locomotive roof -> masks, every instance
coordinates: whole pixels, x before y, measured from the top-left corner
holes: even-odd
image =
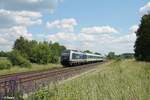
[[[72,50],[68,50],[79,54],[83,54],[91,56],[98,56],[98,57],[102,55],[100,55],[94,54],[81,52],[82,51]]]

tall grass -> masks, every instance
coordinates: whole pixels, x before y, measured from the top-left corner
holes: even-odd
[[[141,62],[137,62],[133,60],[126,60],[122,61],[117,60],[119,61],[113,61],[112,63],[101,66],[99,66],[95,72],[89,73],[77,78],[70,81],[64,82],[66,83],[60,84],[50,85],[49,88],[43,89],[29,96],[28,100],[149,100],[150,98],[150,63]]]
[[[63,67],[59,64],[48,64],[44,65],[40,64],[42,65],[36,64],[31,64],[33,65],[29,68],[23,68],[19,66],[14,66],[8,69],[6,69],[0,70],[0,75],[10,74],[14,73],[18,73],[25,72],[34,71],[47,70],[53,68]]]

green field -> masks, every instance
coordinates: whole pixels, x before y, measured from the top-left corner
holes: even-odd
[[[26,72],[33,71],[37,71],[46,70],[54,68],[58,68],[63,67],[59,64],[48,64],[44,65],[32,64],[32,67],[30,68],[21,68],[18,66],[13,66],[12,68],[8,69],[0,70],[0,75],[3,75],[17,73]]]
[[[54,84],[49,86],[49,88],[43,89],[39,91],[37,91],[34,95],[30,96],[29,96],[28,100],[149,100],[150,98],[150,63],[142,62],[137,62],[133,60],[122,60],[120,61],[114,61],[98,66],[95,70],[80,76],[64,82],[60,84]]]
[[[18,66],[11,66],[10,69],[1,69],[0,71],[0,75],[3,75],[15,73],[27,72],[32,71],[47,70],[48,69],[62,67],[62,65],[58,64],[48,64],[44,65],[40,64],[42,65],[38,64],[30,64],[32,65],[31,68],[27,68]],[[0,64],[2,68],[3,65],[1,65],[3,63],[5,63],[9,61],[5,58],[0,58]]]

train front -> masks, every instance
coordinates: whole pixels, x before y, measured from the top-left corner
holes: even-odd
[[[65,50],[67,51],[62,52],[61,57],[61,64],[64,66],[69,66],[70,62],[70,50]]]

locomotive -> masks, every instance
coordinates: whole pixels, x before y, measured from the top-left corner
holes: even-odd
[[[62,65],[67,67],[70,66],[79,65],[91,63],[102,62],[104,60],[102,56],[101,55],[86,53],[75,50],[64,50],[66,51],[62,52],[61,57],[61,63]]]

